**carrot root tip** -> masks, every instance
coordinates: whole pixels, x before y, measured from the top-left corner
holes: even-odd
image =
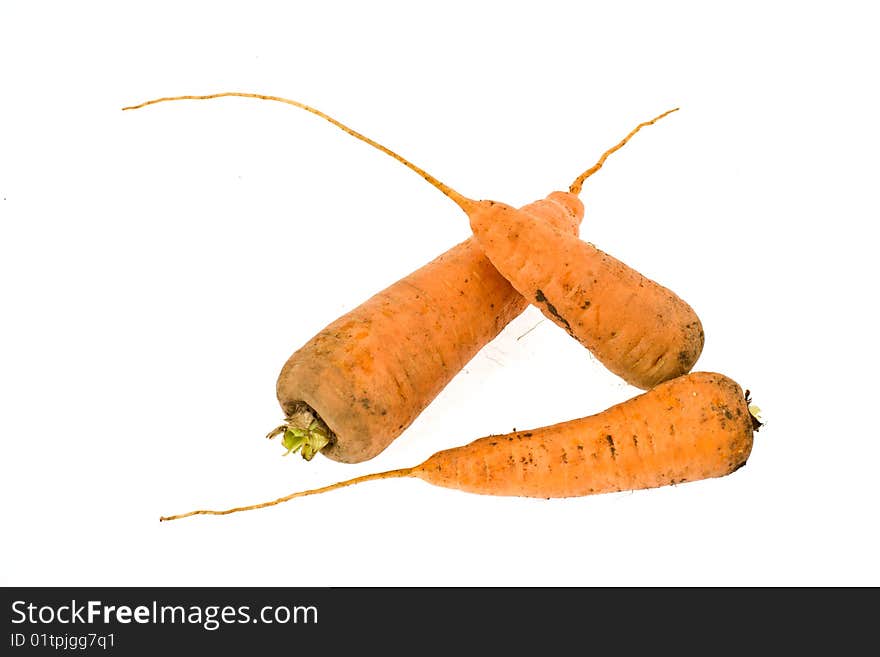
[[[613,147],[607,150],[594,165],[585,171],[570,185],[569,192],[577,196],[580,194],[584,181],[598,171],[604,164],[607,158],[613,153],[622,147],[642,128],[653,124],[668,115],[680,109],[676,107],[665,112],[648,121],[641,123],[632,130],[623,140]]]

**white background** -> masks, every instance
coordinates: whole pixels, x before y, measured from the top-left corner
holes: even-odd
[[[740,2],[728,7],[699,2],[469,2],[434,4],[376,2],[122,3],[5,2],[0,10],[0,333],[0,497],[3,507],[0,585],[878,585],[877,465],[880,453],[875,397],[878,188],[877,36],[870,2]],[[404,479],[370,483],[250,513],[158,523],[159,515],[251,503],[373,471],[414,465],[438,450],[479,437],[592,414],[636,394],[532,307],[487,346],[393,445],[370,462],[353,465],[280,456],[281,446],[262,438],[281,418],[273,387],[284,360],[324,325],[469,235],[467,220],[455,205],[403,166],[310,115],[285,105],[240,99],[171,103],[125,113],[119,108],[153,97],[229,90],[283,95],[314,105],[401,153],[466,195],[520,205],[562,188],[638,123],[676,105],[682,110],[640,133],[585,184],[583,237],[679,293],[698,311],[708,339],[697,369],[723,372],[750,389],[766,420],[747,466],[729,477],[648,491],[559,500],[480,497]]]

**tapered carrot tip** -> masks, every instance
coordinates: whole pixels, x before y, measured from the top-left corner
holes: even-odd
[[[644,127],[652,125],[670,114],[679,110],[677,107],[664,112],[650,120],[640,123],[617,144],[605,152],[596,163],[581,174],[571,185],[569,191],[573,194],[578,195],[581,191],[584,181],[589,177],[598,171],[602,167],[609,156],[621,148],[637,133]]]
[[[473,202],[410,161],[383,145],[353,129],[322,111],[299,101],[277,96],[244,92],[222,92],[206,95],[187,95],[163,97],[150,100],[134,105],[123,107],[123,111],[134,110],[160,103],[187,100],[208,100],[231,97],[248,98],[276,102],[293,106],[315,115],[332,124],[344,132],[357,139],[370,145],[396,160],[419,175],[453,201],[466,212]]]
[[[413,468],[403,468],[396,470],[369,474],[315,489],[298,492],[267,502],[221,510],[197,510],[182,514],[160,517],[160,522],[175,520],[198,515],[226,515],[239,512],[259,509],[277,505],[299,497],[314,495],[373,480],[410,476]]]

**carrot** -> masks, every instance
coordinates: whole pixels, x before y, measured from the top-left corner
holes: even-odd
[[[645,389],[690,371],[700,356],[704,343],[704,329],[694,310],[675,293],[574,235],[561,233],[555,226],[503,204],[491,201],[482,201],[468,211],[472,230],[487,257],[516,290],[540,309],[543,314],[586,347],[610,370],[634,386]],[[568,195],[578,195],[584,180],[600,168],[609,154],[624,145],[635,132],[676,110],[671,110],[649,121],[641,124],[571,184]]]
[[[596,353],[601,362],[628,381],[643,387],[688,371],[700,350],[681,343],[694,332],[702,344],[702,330],[694,312],[672,293],[577,238],[577,228],[583,216],[583,205],[578,197],[583,180],[601,167],[606,158],[641,128],[660,118],[641,124],[581,176],[568,192],[557,191],[518,210],[490,201],[473,202],[391,150],[308,105],[281,97],[233,92],[208,95],[159,98],[124,109],[134,109],[165,101],[239,96],[287,103],[312,113],[403,163],[457,203],[471,218],[472,229],[483,249],[490,248],[490,259],[471,238],[375,296],[325,328],[289,358],[279,376],[275,391],[286,417],[283,424],[268,434],[270,438],[282,434],[287,452],[299,450],[307,460],[319,451],[337,461],[355,463],[374,457],[398,437],[475,354],[526,307],[526,298]],[[512,233],[513,225],[519,231],[542,232],[543,243],[519,241],[521,248],[501,248],[492,240],[493,231]],[[579,246],[578,257],[589,258],[561,272],[553,252],[555,245]],[[546,278],[566,274],[562,281],[530,289],[542,273]],[[575,273],[588,274],[573,296],[568,288]],[[587,292],[595,294],[591,303],[581,297]],[[556,302],[559,289],[568,296]],[[644,317],[631,312],[635,306]],[[650,371],[647,379],[640,367]]]
[[[291,355],[280,372],[275,388],[286,418],[285,423],[268,435],[284,434],[287,449],[300,451],[309,460],[317,451],[334,460],[350,463],[364,461],[377,455],[402,433],[476,353],[529,305],[494,268],[471,237],[392,285],[328,325]],[[557,206],[541,206],[539,210],[571,231],[575,229],[583,214],[569,214]]]
[[[268,502],[222,510],[200,510],[159,518],[164,521],[202,514],[218,515],[269,507],[297,498],[330,491],[367,481],[411,476],[437,486],[483,495],[559,498],[644,489],[725,476],[744,466],[751,453],[754,432],[762,425],[753,413],[749,395],[734,380],[715,372],[694,372],[671,380],[594,415],[531,430],[484,437],[462,446],[437,452],[417,466],[369,474],[315,489],[297,492]]]

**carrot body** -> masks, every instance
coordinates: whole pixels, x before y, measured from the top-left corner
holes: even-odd
[[[468,213],[472,229],[483,251],[495,267],[519,293],[540,309],[546,317],[564,329],[588,349],[611,371],[633,385],[645,389],[691,371],[702,350],[705,335],[700,320],[692,308],[672,291],[645,277],[637,271],[572,234],[561,231],[554,225],[502,203],[481,201]],[[555,192],[558,199],[578,197],[566,192]]]
[[[458,447],[437,452],[418,466],[369,474],[319,488],[301,491],[268,502],[222,510],[197,510],[160,519],[171,520],[201,514],[222,515],[277,505],[295,498],[317,494],[368,481],[413,476],[433,485],[483,495],[561,498],[651,488],[725,476],[745,465],[751,453],[754,433],[761,425],[750,410],[748,394],[733,380],[719,373],[695,372],[674,379],[594,415],[536,429],[484,437]]]
[[[439,452],[412,470],[411,474],[431,484],[478,494],[538,497],[566,497],[647,488],[723,476],[745,464],[753,445],[753,420],[744,393],[736,382],[718,373],[696,372],[667,382],[593,416],[532,430],[482,438],[463,446]]]
[[[327,326],[292,355],[283,366],[276,385],[277,398],[288,418],[303,410],[303,404],[330,429],[331,439],[320,453],[339,462],[355,463],[374,457],[398,437],[475,354],[528,306],[527,301],[498,273],[471,237],[411,274],[383,290]],[[583,215],[583,204],[575,197],[562,204],[553,195],[520,209],[528,217],[554,227],[562,233],[575,235]]]

